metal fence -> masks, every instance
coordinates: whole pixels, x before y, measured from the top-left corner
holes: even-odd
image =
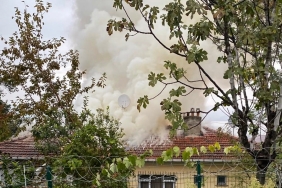
[[[161,173],[152,171],[143,171],[130,178],[128,182],[128,187],[131,188],[187,188],[191,188],[198,187],[198,180],[200,176],[201,181],[200,186],[202,188],[226,187],[235,188],[247,188],[249,185],[252,177],[255,178],[255,172],[249,173],[250,177],[240,172],[236,173],[237,172],[232,172],[210,173],[203,173],[198,177],[197,173],[189,172],[183,172],[177,173],[165,172]]]
[[[243,188],[247,188],[252,180],[256,175],[256,170],[255,165],[248,163],[248,165],[238,161],[206,162],[204,161],[195,163],[189,167],[180,162],[169,162],[159,166],[155,161],[145,162],[145,166],[141,168],[137,168],[135,172],[129,178],[119,179],[110,187],[115,188],[122,188],[127,186],[129,188],[192,188],[196,187],[209,188],[218,187]],[[47,161],[30,161],[10,160],[2,161],[0,159],[0,187],[22,188],[21,187],[27,188],[36,187],[60,188],[79,187],[71,182],[92,182],[94,179],[87,179],[87,177],[93,177],[86,174],[82,175],[75,173],[67,173],[60,175],[53,173],[52,168],[47,165]],[[280,181],[282,178],[276,178],[280,171],[276,168],[269,168],[266,175],[267,180]],[[101,166],[89,166],[85,169],[88,173],[93,175]],[[85,159],[95,161],[95,157],[83,157]],[[123,186],[119,185],[120,181],[123,181]],[[113,178],[111,181],[115,181]],[[83,158],[79,156],[80,159]]]

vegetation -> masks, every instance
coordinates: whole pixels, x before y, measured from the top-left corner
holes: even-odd
[[[65,179],[66,174],[72,174],[73,181],[68,183],[76,187],[90,187],[94,184],[96,184],[100,187],[118,187],[123,188],[127,186],[127,179],[131,174],[135,168],[125,168],[125,165],[116,167],[120,170],[109,175],[107,166],[111,169],[116,168],[110,165],[111,163],[116,161],[116,158],[122,158],[128,155],[125,149],[124,144],[122,141],[123,134],[119,127],[119,122],[110,117],[108,113],[98,109],[97,114],[91,114],[87,109],[81,113],[80,120],[81,118],[84,125],[67,139],[69,139],[62,149],[61,156],[55,161],[53,170],[55,174]],[[98,178],[99,182],[95,181]]]
[[[0,186],[3,187],[21,188],[25,185],[25,181],[28,185],[30,182],[28,181],[34,178],[35,170],[35,169],[31,161],[24,161],[20,163],[21,162],[16,161],[9,156],[4,154],[2,154],[0,163],[2,168],[1,169],[3,173],[3,175],[1,175]],[[24,170],[25,174],[22,174]]]
[[[172,84],[179,84],[179,88],[169,91],[170,96],[161,102],[161,108],[172,125],[172,134],[184,124],[181,112],[181,103],[177,97],[184,96],[189,97],[189,93],[199,90],[203,91],[204,96],[214,95],[220,100],[205,114],[222,107],[227,107],[234,110],[230,116],[237,129],[241,144],[256,162],[257,166],[257,178],[261,184],[265,184],[265,173],[278,154],[276,146],[281,139],[282,132],[280,126],[282,104],[281,91],[281,76],[275,65],[280,65],[281,57],[281,28],[282,24],[281,1],[269,0],[255,1],[243,0],[239,1],[235,0],[226,1],[220,0],[174,0],[161,8],[144,4],[142,0],[114,0],[114,7],[125,12],[125,17],[121,20],[109,20],[107,30],[110,35],[115,31],[130,31],[125,37],[127,41],[134,34],[144,34],[151,35],[167,51],[184,59],[189,64],[195,64],[199,71],[199,79],[191,81],[183,68],[177,66],[177,62],[165,60],[164,66],[170,74],[152,72],[148,75],[149,85],[164,84],[164,92],[167,85]],[[84,174],[94,182],[72,183],[82,186],[97,185],[107,187],[117,184],[111,180],[118,180],[124,186],[124,178],[128,177],[135,167],[142,167],[149,152],[141,156],[127,155],[122,146],[121,138],[122,134],[118,128],[118,122],[109,117],[107,113],[100,111],[94,116],[87,108],[87,97],[82,113],[75,110],[73,103],[78,95],[83,95],[97,87],[103,87],[106,76],[104,75],[96,81],[93,77],[92,84],[86,87],[81,87],[81,81],[85,71],[79,70],[79,53],[73,50],[61,55],[59,48],[64,42],[65,38],[44,40],[42,32],[44,14],[52,7],[50,3],[45,4],[40,0],[36,0],[35,13],[30,13],[27,5],[23,12],[16,8],[14,19],[18,27],[17,31],[7,39],[0,37],[5,47],[0,53],[0,83],[11,92],[21,91],[23,94],[7,104],[1,100],[0,125],[4,127],[1,136],[5,139],[15,134],[21,128],[32,125],[32,132],[40,149],[46,154],[51,154],[58,157],[56,162],[51,161],[55,173],[73,172],[74,179]],[[200,46],[202,41],[209,41],[217,48],[220,54],[217,58],[217,62],[208,62],[211,66],[216,63],[226,63],[228,68],[222,76],[230,82],[229,89],[225,90],[209,73],[201,64],[208,59],[208,52]],[[159,164],[181,154],[184,161],[188,161],[192,155],[198,155],[199,151],[195,148],[188,148],[181,152],[177,146],[164,152],[158,160]],[[135,9],[144,19],[148,26],[148,31],[138,30],[127,12],[128,5]],[[165,41],[160,41],[153,29],[160,20],[170,34],[169,39],[176,41],[172,46],[166,46]],[[262,128],[267,136],[259,148],[248,141],[247,136],[248,132],[253,135],[252,142]],[[84,171],[89,164],[78,156],[92,155],[95,160],[89,161],[96,169],[92,175]],[[138,109],[145,108],[149,103],[148,95],[138,100]],[[219,143],[199,150],[202,153],[220,150]],[[201,18],[196,23],[190,24],[188,20],[196,15]],[[231,147],[223,150],[228,153],[239,148]],[[64,168],[58,168],[59,164],[64,164]],[[59,76],[61,71],[66,73]],[[14,168],[20,169],[22,165]]]
[[[97,82],[93,77],[91,85],[83,88],[81,85],[83,76],[85,71],[79,71],[79,55],[77,51],[71,50],[64,54],[60,54],[60,47],[64,42],[65,38],[44,40],[42,32],[44,14],[52,7],[50,3],[45,4],[40,0],[36,0],[35,9],[35,13],[29,13],[27,4],[23,12],[16,8],[14,19],[18,27],[18,31],[14,32],[12,36],[7,39],[2,37],[1,39],[5,46],[0,55],[0,72],[1,82],[11,92],[22,92],[16,99],[9,101],[11,104],[10,113],[13,114],[13,119],[22,119],[21,127],[32,126],[32,133],[38,143],[39,148],[43,150],[46,154],[51,152],[54,153],[60,152],[61,142],[58,138],[67,137],[75,130],[80,128],[81,125],[78,120],[79,116],[74,107],[74,102],[77,96],[92,91],[94,87],[104,87],[105,75],[103,75]]]
[[[3,141],[15,135],[23,129],[20,127],[21,121],[20,119],[13,119],[13,114],[10,112],[11,106],[5,102],[1,100],[1,96],[0,99],[0,141]]]
[[[184,95],[188,99],[190,93],[197,90],[202,91],[204,96],[214,96],[218,99],[213,108],[204,113],[208,113],[223,108],[233,109],[230,117],[237,128],[240,142],[247,152],[255,159],[257,166],[257,178],[262,185],[265,181],[265,173],[270,165],[275,159],[277,155],[276,145],[281,139],[282,132],[280,127],[282,106],[281,93],[282,89],[280,72],[276,67],[281,67],[281,28],[282,24],[281,1],[271,0],[252,1],[248,0],[232,0],[228,1],[220,0],[172,0],[163,7],[153,6],[151,2],[147,5],[141,0],[113,0],[113,7],[124,12],[124,17],[120,20],[109,20],[106,31],[111,35],[115,31],[129,31],[125,36],[126,41],[137,34],[146,34],[156,40],[166,51],[180,57],[189,64],[194,64],[198,70],[198,80],[191,80],[183,67],[179,67],[177,62],[164,59],[164,67],[169,71],[168,76],[163,72],[152,72],[148,75],[149,85],[153,87],[157,84],[163,84],[164,88],[161,92],[165,92],[166,86],[172,84],[180,86],[169,91],[170,96],[161,102],[161,108],[172,125],[172,134],[184,124],[181,113],[181,103],[177,98]],[[206,60],[210,67],[220,62],[226,64],[226,70],[222,77],[230,82],[227,90],[213,78],[203,64]],[[146,30],[140,30],[132,20],[128,9],[134,9],[143,19],[148,26]],[[208,52],[201,45],[203,41],[212,43],[214,49],[218,49],[217,61],[208,61]],[[167,46],[166,41],[160,40],[154,29],[160,22],[163,27],[162,31],[170,32],[168,38],[173,45]],[[265,132],[266,136],[260,147],[253,147],[252,143],[260,131]],[[144,96],[138,100],[137,108],[146,107],[149,103],[149,96]],[[248,132],[253,136],[251,142],[247,139]],[[197,20],[192,19],[197,16]]]
[[[276,184],[270,179],[263,185],[261,185],[259,181],[258,182],[255,178],[251,178],[251,181],[248,187],[247,185],[247,188],[270,188],[275,187]]]
[[[65,38],[45,40],[42,33],[44,15],[48,12],[51,7],[50,3],[45,4],[40,0],[36,0],[35,9],[34,13],[29,12],[30,8],[26,5],[24,12],[15,7],[15,16],[13,17],[19,29],[11,35],[8,39],[1,37],[4,47],[0,53],[0,83],[11,92],[20,92],[21,94],[15,99],[9,101],[9,105],[1,101],[0,125],[6,127],[2,130],[1,139],[6,139],[13,135],[15,131],[12,126],[11,122],[17,120],[21,122],[15,125],[19,126],[23,129],[28,126],[32,126],[31,130],[37,144],[38,149],[42,151],[46,158],[46,165],[51,165],[54,173],[58,179],[65,178],[65,173],[71,172],[74,179],[82,177],[87,178],[80,181],[77,180],[71,183],[80,187],[91,187],[96,176],[96,173],[103,173],[99,177],[103,180],[107,179],[109,181],[100,181],[102,187],[109,187],[112,185],[120,185],[120,187],[125,187],[124,181],[131,174],[132,170],[125,169],[111,175],[103,176],[105,174],[107,165],[115,160],[115,156],[127,156],[121,138],[123,134],[119,127],[119,123],[102,110],[98,110],[96,115],[87,109],[87,97],[84,98],[84,107],[80,113],[74,106],[74,102],[79,95],[85,96],[88,92],[92,92],[95,87],[104,87],[106,78],[105,74],[97,80],[92,79],[92,84],[82,88],[82,78],[86,71],[79,70],[79,55],[77,51],[71,50],[64,54],[60,54],[60,47],[64,42]],[[5,166],[6,171],[4,184],[12,185],[12,181],[19,177],[19,182],[23,182],[22,175],[14,175],[15,171],[13,166],[16,162],[12,160],[11,165]],[[82,156],[91,157],[92,160],[84,160]],[[20,164],[15,168],[21,169],[24,167]],[[68,187],[70,182],[66,182],[63,186]],[[2,155],[0,163],[5,162]],[[92,171],[85,171],[90,167]],[[4,121],[11,124],[3,124]]]

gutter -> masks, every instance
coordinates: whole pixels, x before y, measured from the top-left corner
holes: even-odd
[[[226,162],[233,162],[237,160],[233,160],[229,159],[228,160],[222,159],[191,159],[187,161],[194,162],[198,162],[196,161],[205,162],[213,162],[217,163]],[[185,160],[181,159],[171,159],[173,160],[165,161],[165,163],[170,162],[185,162]],[[146,162],[155,162],[158,160],[154,159],[145,159]]]

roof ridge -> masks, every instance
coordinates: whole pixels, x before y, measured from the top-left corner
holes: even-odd
[[[210,131],[216,133],[217,131],[217,130],[210,128],[206,126],[202,126],[202,128],[208,131]]]
[[[2,142],[0,142],[1,143],[5,143],[14,142],[26,139],[27,138],[32,137],[32,135],[25,135],[23,136],[18,136],[20,137],[16,136],[18,137],[13,137],[8,140],[6,140]]]

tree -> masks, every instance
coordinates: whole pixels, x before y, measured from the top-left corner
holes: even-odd
[[[85,181],[80,181],[76,180],[72,183],[80,187],[90,187],[97,178],[95,173],[101,173],[99,184],[105,188],[113,186],[125,187],[127,178],[131,173],[133,169],[126,168],[120,169],[118,173],[114,171],[117,167],[113,165],[109,168],[113,170],[108,173],[106,165],[127,155],[123,143],[121,139],[123,135],[122,130],[119,129],[119,122],[110,117],[108,113],[98,110],[96,115],[92,114],[87,108],[87,93],[93,91],[94,87],[104,87],[104,83],[106,78],[105,74],[96,81],[93,77],[91,85],[82,88],[82,78],[86,71],[79,70],[79,55],[77,51],[71,50],[65,54],[60,53],[60,47],[64,42],[65,38],[44,40],[42,32],[43,23],[43,16],[51,7],[50,3],[45,4],[40,0],[36,0],[35,9],[35,13],[29,13],[27,4],[23,12],[16,7],[14,19],[19,29],[8,39],[0,38],[6,47],[0,53],[0,83],[6,87],[10,92],[19,92],[23,93],[15,99],[10,101],[11,105],[10,107],[3,103],[3,113],[8,114],[12,113],[12,117],[7,116],[8,120],[21,120],[21,127],[32,126],[32,132],[38,147],[45,154],[45,159],[41,160],[52,165],[55,174],[60,175],[57,179],[66,177],[58,172],[63,168],[63,172],[72,172],[73,178],[83,177]],[[85,96],[83,109],[76,109],[73,104],[79,94]],[[11,182],[15,179],[16,175],[7,172],[6,178]],[[86,168],[92,170],[86,172]],[[0,117],[4,117],[1,112]],[[17,167],[18,171],[22,168]],[[6,166],[8,170],[10,166]]]
[[[163,84],[164,88],[161,92],[165,92],[166,86],[171,84],[180,85],[177,89],[173,89],[169,91],[170,96],[161,102],[161,108],[172,125],[172,132],[183,125],[183,121],[181,113],[181,103],[177,97],[184,96],[188,99],[191,92],[202,91],[204,96],[216,96],[218,100],[212,109],[204,113],[226,107],[232,110],[231,118],[238,131],[240,142],[247,152],[255,159],[257,166],[257,178],[262,185],[265,181],[265,173],[270,165],[275,159],[277,155],[277,144],[281,139],[282,130],[279,125],[281,121],[282,97],[281,74],[277,66],[281,65],[281,30],[282,24],[281,1],[271,0],[252,1],[248,0],[232,0],[228,1],[220,0],[172,0],[163,7],[153,6],[143,3],[143,0],[114,0],[113,7],[123,11],[125,16],[120,20],[108,20],[107,31],[110,36],[115,31],[129,31],[125,36],[126,40],[137,34],[145,34],[154,38],[168,53],[172,53],[182,58],[189,64],[193,64],[198,68],[199,74],[197,80],[191,80],[182,67],[178,67],[178,63],[165,60],[164,67],[169,71],[168,75],[162,72],[156,73],[152,72],[148,75],[149,85],[153,87],[157,84]],[[203,65],[203,61],[208,61],[208,52],[200,45],[204,41],[209,41],[219,52],[216,62],[208,62],[211,67],[219,62],[227,65],[223,78],[229,80],[229,87],[226,89],[212,77]],[[147,30],[139,30],[127,10],[133,8],[143,17],[148,27]],[[170,34],[169,38],[174,45],[167,46],[166,42],[159,39],[154,29],[159,21]],[[266,136],[260,147],[254,146],[253,142],[260,130],[264,131]],[[145,107],[150,103],[147,95],[138,100],[138,108]],[[248,139],[248,132],[253,136],[250,143]],[[192,21],[196,15],[200,19]]]
[[[5,47],[0,53],[0,83],[4,85],[11,92],[21,92],[17,98],[10,101],[11,106],[10,113],[13,114],[13,119],[21,119],[21,127],[32,126],[32,132],[38,144],[38,147],[46,153],[59,153],[62,142],[59,138],[70,136],[80,125],[78,118],[79,114],[74,107],[74,102],[78,95],[83,95],[90,91],[95,87],[104,87],[105,75],[104,75],[96,81],[93,77],[90,86],[82,87],[82,78],[86,71],[79,70],[79,55],[77,51],[71,50],[64,54],[60,54],[60,46],[66,41],[63,37],[59,39],[53,38],[54,39],[45,40],[42,33],[44,15],[51,7],[50,3],[45,4],[40,0],[36,0],[33,13],[28,12],[30,8],[26,5],[23,11],[15,7],[15,16],[13,17],[19,29],[7,39],[0,37]]]
[[[25,183],[30,184],[30,182],[34,177],[35,168],[31,161],[18,161],[9,156],[10,155],[0,153],[1,159],[1,172],[2,170],[0,185],[2,187],[8,187],[19,188],[25,186]]]
[[[97,114],[93,114],[88,110],[84,109],[79,118],[82,120],[83,126],[73,134],[72,134],[63,148],[61,155],[54,163],[54,172],[63,177],[67,174],[71,174],[73,179],[72,185],[76,187],[91,187],[96,184],[97,173],[99,176],[99,187],[118,187],[123,188],[127,186],[127,179],[132,173],[134,168],[125,168],[125,165],[119,165],[119,171],[114,173],[109,173],[107,166],[119,158],[123,158],[128,155],[125,149],[125,144],[122,140],[123,134],[118,121],[112,118],[109,113],[102,110],[101,109],[97,110]],[[118,167],[111,166],[110,169]]]
[[[16,120],[13,120],[12,116],[14,115],[11,113],[10,112],[11,106],[9,105],[5,102],[0,99],[0,141],[3,141],[13,136],[17,135],[17,133],[21,131],[21,129],[20,125],[21,121],[20,119]]]

